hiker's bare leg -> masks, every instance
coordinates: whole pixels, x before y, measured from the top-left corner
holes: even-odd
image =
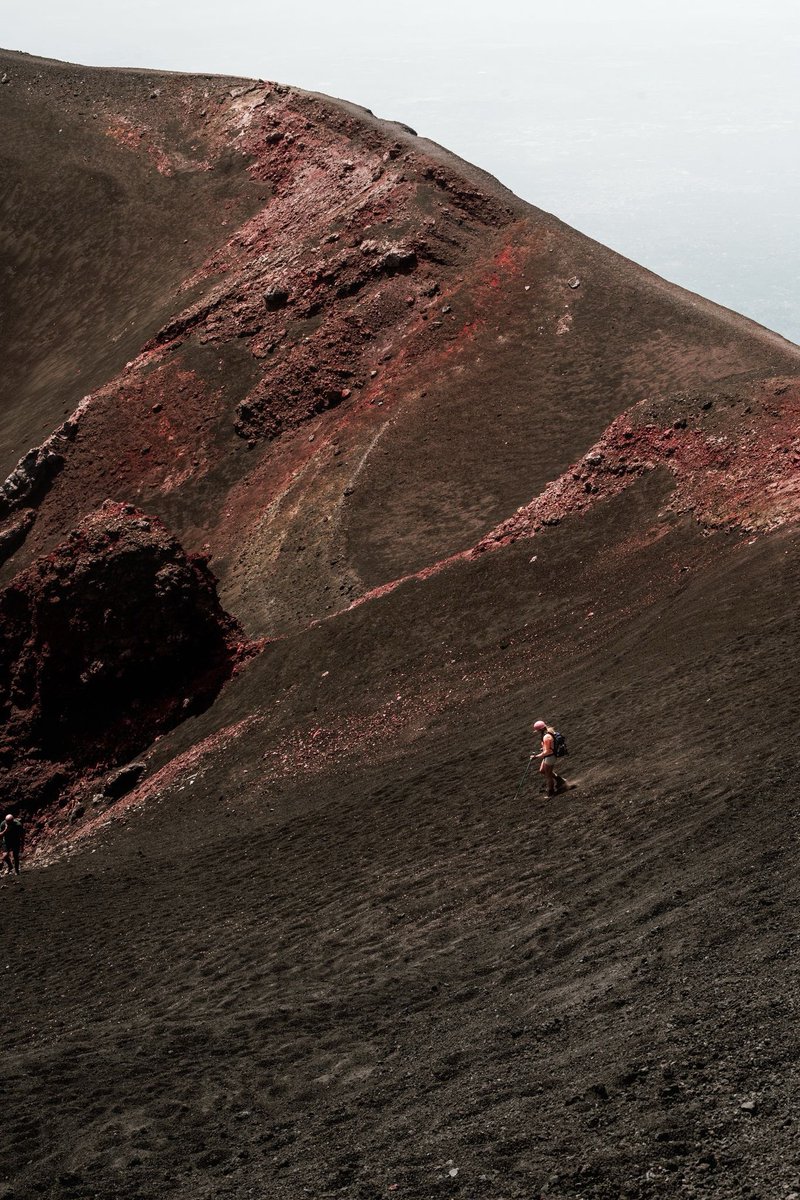
[[[543,760],[539,771],[545,776],[545,780],[547,787],[547,793],[549,797],[555,794],[554,771],[552,766],[544,761]]]

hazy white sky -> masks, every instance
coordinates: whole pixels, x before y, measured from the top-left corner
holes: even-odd
[[[30,0],[0,0],[0,43],[7,48],[89,64],[220,72],[275,79],[354,100],[385,117],[399,119],[495,174],[518,194],[658,272],[800,341],[800,239],[796,214],[800,209],[800,2],[793,0],[567,0],[556,12],[553,0],[406,0],[391,6],[367,0],[306,0],[294,5],[266,0]]]

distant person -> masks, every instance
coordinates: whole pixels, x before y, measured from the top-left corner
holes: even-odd
[[[21,820],[9,812],[0,826],[0,839],[2,843],[2,853],[0,857],[0,870],[5,866],[7,873],[20,874],[20,858],[24,843],[24,830]]]
[[[542,720],[537,720],[532,727],[533,731],[541,736],[541,751],[537,754],[531,754],[531,760],[540,760],[539,773],[544,776],[547,787],[547,795],[551,797],[569,788],[567,781],[555,771],[557,759],[556,747],[557,731]]]

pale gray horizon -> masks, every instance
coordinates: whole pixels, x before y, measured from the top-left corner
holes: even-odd
[[[100,4],[99,0],[75,0],[67,8],[54,0],[5,1],[0,22],[0,42],[5,48],[87,65],[221,73],[277,80],[354,101],[387,118],[402,121],[496,176],[521,197],[656,272],[800,342],[800,245],[796,215],[800,208],[800,156],[796,142],[800,111],[800,7],[786,0],[699,0],[691,5],[683,0],[574,0],[559,14],[539,0],[464,1],[457,5],[409,0],[392,13],[367,0],[309,1],[293,9],[255,0],[160,0]]]

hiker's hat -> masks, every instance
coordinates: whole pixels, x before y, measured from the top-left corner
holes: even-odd
[[[543,720],[537,720],[533,725],[533,729],[536,731],[541,731],[546,730],[547,726]]]

